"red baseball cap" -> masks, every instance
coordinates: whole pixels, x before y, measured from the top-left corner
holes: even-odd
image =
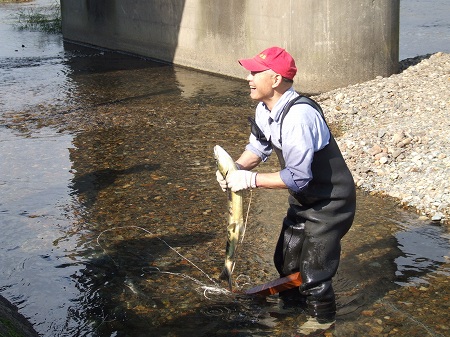
[[[258,54],[254,57],[249,59],[241,59],[237,61],[246,69],[252,72],[257,72],[266,70],[270,69],[288,79],[293,79],[296,74],[297,70],[294,59],[292,57],[287,51],[279,47],[272,47],[265,50]]]

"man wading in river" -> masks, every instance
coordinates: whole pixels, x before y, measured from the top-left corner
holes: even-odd
[[[219,173],[217,179],[222,189],[230,188],[234,192],[241,190],[255,188],[280,188],[289,190],[289,208],[283,222],[274,257],[274,263],[281,277],[300,271],[303,282],[300,287],[281,292],[280,296],[286,304],[302,307],[312,317],[320,323],[332,323],[335,319],[336,309],[335,296],[332,285],[332,278],[336,273],[340,258],[340,240],[347,232],[352,224],[355,212],[356,201],[354,180],[325,121],[320,108],[314,101],[299,96],[292,87],[297,68],[291,55],[282,48],[272,47],[249,59],[242,59],[238,62],[251,73],[247,77],[250,88],[250,97],[258,102],[248,145],[245,150],[236,162],[239,168],[227,176],[225,181]],[[259,173],[251,171],[262,161],[266,161],[273,151],[277,154],[281,167],[280,172],[268,173]]]

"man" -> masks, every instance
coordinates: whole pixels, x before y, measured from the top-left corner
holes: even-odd
[[[305,103],[304,99],[289,107],[299,96],[292,87],[297,68],[291,55],[284,49],[277,47],[270,47],[252,58],[239,60],[240,64],[251,73],[246,77],[249,84],[251,98],[260,102],[257,106],[249,142],[242,154],[236,162],[240,169],[227,176],[225,180],[217,173],[217,179],[223,190],[229,188],[234,191],[252,188],[281,188],[289,190],[289,208],[285,217],[274,255],[274,263],[281,277],[300,271],[303,282],[299,288],[282,292],[279,296],[286,302],[293,303],[303,308],[320,323],[329,323],[335,320],[336,309],[335,296],[332,285],[332,278],[336,273],[340,258],[340,241],[352,224],[355,212],[356,202],[354,181],[337,145],[321,113],[320,107],[312,100]],[[273,151],[277,154],[281,168],[280,172],[268,173],[259,173],[251,171],[262,161],[266,161]],[[286,109],[289,111],[283,116]]]

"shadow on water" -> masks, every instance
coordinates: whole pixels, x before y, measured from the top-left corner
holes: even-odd
[[[162,239],[139,227],[122,226],[103,231],[96,239],[101,250],[96,257],[90,259],[83,270],[75,277],[80,290],[84,295],[80,298],[81,302],[71,318],[80,322],[76,325],[77,333],[83,335],[92,329],[99,335],[109,336],[115,333],[125,336],[144,336],[150,333],[170,332],[173,327],[169,322],[180,315],[184,315],[186,309],[190,310],[195,304],[191,305],[192,298],[187,299],[182,297],[192,294],[193,283],[184,281],[183,275],[197,276],[186,261],[178,257],[166,241],[179,248],[190,245],[193,239],[200,245],[211,239],[208,233],[196,233],[188,238],[176,235],[167,235]],[[91,327],[86,327],[86,322],[90,322]]]
[[[201,264],[207,261],[197,259],[196,254],[188,260],[179,253],[195,241],[197,246],[207,244],[212,238],[210,233],[196,233],[188,238],[182,235],[167,235],[162,239],[138,227],[125,226],[110,229],[100,234],[97,240],[104,255],[91,260],[77,277],[80,291],[84,293],[80,309],[72,318],[79,320],[76,332],[83,334],[90,329],[95,330],[98,335],[143,336],[153,335],[158,336],[227,336],[231,334],[241,336],[269,336],[280,335],[281,331],[276,332],[277,321],[283,319],[289,320],[293,313],[297,316],[302,312],[280,310],[276,301],[257,299],[228,293],[213,280],[194,267],[192,263]],[[92,327],[86,327],[86,322],[91,322]],[[286,332],[291,328],[285,327]]]
[[[3,171],[0,210],[2,230],[6,239],[2,243],[0,289],[14,301],[44,336],[231,336],[294,336],[306,317],[302,312],[281,307],[276,296],[261,299],[242,296],[242,290],[278,278],[271,259],[286,208],[286,192],[258,190],[253,192],[245,241],[241,247],[234,275],[236,293],[227,293],[225,282],[216,280],[222,268],[225,243],[225,196],[216,185],[212,147],[221,144],[235,158],[245,146],[248,134],[247,116],[253,114],[254,103],[250,101],[246,83],[118,54],[65,43],[51,62],[36,55],[2,61],[0,75],[15,85],[2,84],[1,90],[23,98],[5,101],[0,107],[2,156],[11,159],[0,164]],[[357,216],[353,227],[343,241],[343,258],[335,281],[339,307],[336,327],[314,335],[375,336],[382,334],[420,336],[445,334],[449,293],[449,236],[444,228],[420,222],[414,213],[401,210],[393,200],[371,196],[359,191]],[[39,96],[20,88],[29,86],[29,74],[33,74],[33,87],[40,87]],[[273,170],[277,165],[270,160],[262,169]]]
[[[83,203],[84,207],[91,207],[97,198],[97,194],[102,190],[113,184],[121,176],[129,174],[136,174],[142,172],[151,172],[157,170],[159,166],[153,166],[146,164],[141,164],[126,169],[118,170],[111,169],[109,168],[85,174],[74,178],[71,187],[74,191],[74,195],[84,195],[81,199],[85,200]]]
[[[448,262],[449,244],[450,235],[439,226],[433,225],[415,226],[400,224],[400,228],[404,229],[398,232],[395,237],[402,254],[395,259],[395,262],[398,267],[396,273],[397,283],[401,285],[417,284],[428,283],[419,276],[425,274],[435,271],[437,264],[443,264]],[[445,270],[441,273],[446,276],[450,276],[450,272]]]

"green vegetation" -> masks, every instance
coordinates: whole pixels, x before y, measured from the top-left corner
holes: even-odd
[[[41,31],[49,33],[61,33],[62,29],[61,18],[61,11],[59,2],[54,5],[48,8],[25,8],[19,11],[17,15],[17,25],[18,29],[24,30]]]
[[[5,336],[6,337],[24,337],[24,334],[18,331],[13,322],[6,318],[0,318],[0,327],[1,325],[0,335],[1,337]]]

